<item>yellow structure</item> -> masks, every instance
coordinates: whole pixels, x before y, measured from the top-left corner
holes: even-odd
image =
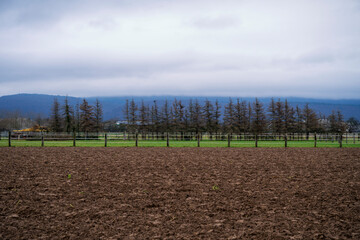
[[[47,132],[48,130],[48,128],[43,126],[35,125],[33,127],[20,130],[14,130],[14,132],[20,132],[18,133],[25,132],[43,132],[43,131]]]

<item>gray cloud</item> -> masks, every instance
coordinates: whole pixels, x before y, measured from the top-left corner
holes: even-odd
[[[292,96],[346,98],[357,98],[360,87],[360,14],[355,0],[331,1],[322,0],[314,2],[309,0],[293,2],[283,0],[267,1],[189,1],[144,0],[138,1],[94,1],[77,0],[73,1],[45,1],[5,0],[0,2],[0,95],[22,92],[38,92],[83,96],[124,94],[129,95],[181,95],[264,96]]]
[[[234,27],[239,25],[239,20],[233,17],[227,16],[220,16],[216,17],[204,17],[196,19],[195,20],[193,23],[196,27],[200,28],[209,29],[224,29]]]

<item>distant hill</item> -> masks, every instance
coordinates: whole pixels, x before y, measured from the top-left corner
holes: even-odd
[[[18,94],[0,97],[0,117],[7,112],[12,112],[16,111],[27,117],[35,118],[39,114],[44,117],[49,116],[51,111],[51,107],[55,97],[62,104],[66,98],[65,96],[61,96],[38,94]],[[171,101],[175,99],[181,100],[186,103],[191,99],[198,99],[201,104],[207,99],[214,102],[215,102],[216,98],[223,107],[228,102],[229,98],[227,97],[196,97],[174,96],[153,96],[139,97],[123,96],[121,97],[97,97],[103,106],[104,120],[115,119],[123,119],[123,109],[127,98],[128,100],[134,99],[137,103],[141,103],[142,99],[146,104],[152,104],[155,99],[160,106],[167,100]],[[295,107],[297,105],[302,108],[307,103],[318,113],[329,115],[332,110],[340,110],[346,119],[353,117],[360,119],[360,99],[341,99],[337,100],[327,99],[320,99],[298,98],[289,97],[287,99],[290,104]],[[69,96],[68,99],[70,104],[74,106],[82,101],[82,98],[73,97]],[[259,98],[259,100],[263,102],[267,108],[271,98]],[[90,104],[94,104],[96,99],[94,96],[89,98],[86,98]],[[240,98],[249,101],[253,101],[255,98]]]

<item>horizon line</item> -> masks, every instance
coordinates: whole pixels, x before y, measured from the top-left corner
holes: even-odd
[[[360,98],[322,98],[310,97],[288,96],[259,96],[261,97],[253,96],[235,96],[213,95],[197,95],[199,96],[193,95],[173,95],[161,94],[155,95],[157,94],[151,95],[125,95],[97,96],[74,96],[66,94],[67,95],[56,94],[34,93],[18,93],[14,94],[2,95],[0,97],[14,96],[19,95],[42,95],[47,96],[62,97],[85,98],[85,99],[90,98],[109,98],[124,97],[135,98],[144,97],[148,98],[155,97],[170,97],[174,98],[178,97],[195,98],[214,98],[218,97],[219,98],[251,98],[266,99],[270,98],[279,99],[301,99],[322,100],[332,100],[336,101],[345,100],[360,100]]]

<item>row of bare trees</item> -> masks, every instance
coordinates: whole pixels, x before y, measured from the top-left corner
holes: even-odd
[[[102,105],[98,100],[91,106],[85,98],[77,104],[71,105],[67,98],[61,104],[55,97],[49,118],[42,118],[39,113],[32,118],[25,118],[18,112],[0,113],[0,131],[28,128],[32,126],[47,127],[50,131],[59,132],[96,132],[107,131],[125,131],[134,132],[139,131],[143,133],[154,132],[162,133],[167,132],[179,132],[183,133],[190,132],[197,133],[201,132],[216,133],[262,133],[267,132],[276,134],[293,133],[308,133],[312,132],[325,133],[341,133],[346,131],[355,132],[359,130],[360,123],[356,118],[350,118],[345,124],[343,116],[340,111],[334,111],[328,116],[318,114],[306,104],[303,108],[291,106],[286,100],[282,101],[272,99],[266,107],[257,99],[253,102],[249,102],[239,99],[231,99],[222,106],[218,101],[205,101],[201,102],[196,99],[191,99],[185,102],[180,100],[166,101],[161,104],[154,100],[151,104],[138,103],[133,100],[127,100],[124,109],[124,121],[119,125],[115,124],[116,121],[107,121],[104,125]]]
[[[68,100],[66,97],[63,105],[60,104],[56,98],[55,98],[52,106],[50,120],[50,130],[54,132],[97,132],[102,131],[103,113],[102,107],[101,103],[97,99],[94,106],[89,104],[86,99],[82,100],[81,104],[77,103],[74,107],[70,105]]]
[[[22,129],[34,125],[35,121],[28,117],[24,117],[21,113],[20,111],[3,111],[1,112],[0,113],[0,132],[10,130]]]
[[[186,104],[180,100],[175,99],[171,102],[167,101],[160,106],[156,100],[151,104],[147,104],[143,101],[139,105],[133,100],[126,100],[124,111],[125,119],[124,124],[126,124],[128,131],[132,132],[139,131],[144,133],[149,132],[192,132],[197,133],[202,132],[215,133],[219,132],[236,133],[253,133],[257,134],[266,132],[270,132],[275,134],[294,133],[326,132],[337,133],[345,132],[347,126],[340,111],[333,111],[332,114],[326,117],[317,113],[306,104],[303,108],[291,106],[286,100],[284,101],[271,99],[269,106],[265,107],[263,103],[256,98],[254,102],[249,102],[239,99],[234,100],[230,98],[228,102],[222,107],[217,100],[214,102],[207,100],[202,104],[196,99],[191,99]]]

